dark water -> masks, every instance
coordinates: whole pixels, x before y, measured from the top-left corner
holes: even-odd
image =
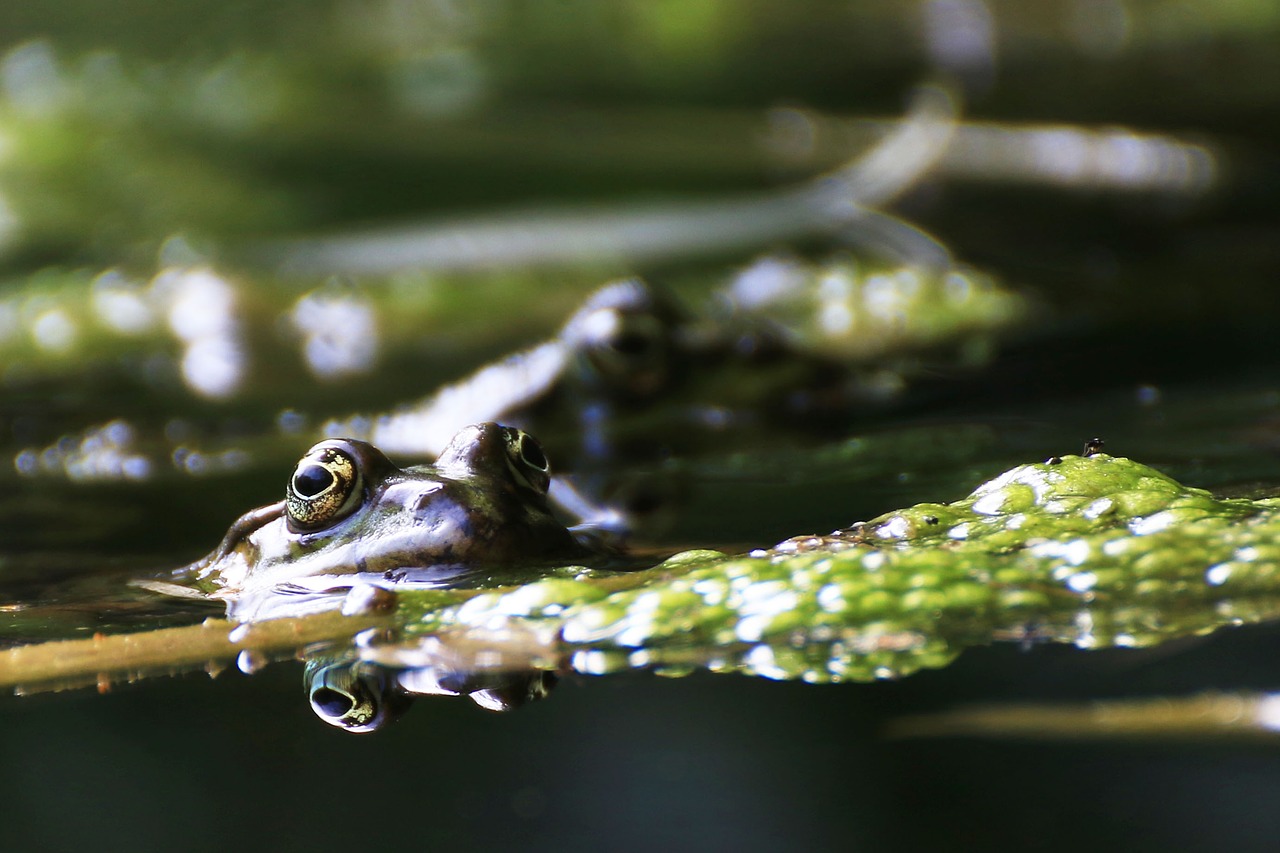
[[[177,230],[241,278],[263,311],[252,330],[260,358],[243,393],[221,403],[196,398],[146,344],[62,366],[9,354],[0,406],[6,455],[121,417],[151,435],[180,417],[212,445],[256,434],[288,407],[327,415],[386,407],[550,334],[587,290],[608,276],[634,272],[673,286],[690,304],[761,250],[822,254],[832,247],[822,236],[681,260],[608,258],[558,273],[511,273],[449,283],[447,305],[421,306],[374,274],[354,279],[407,321],[388,330],[383,366],[375,376],[322,385],[309,379],[278,319],[301,291],[313,287],[240,262],[236,248],[255,240],[531,203],[671,197],[773,187],[839,163],[828,142],[788,161],[749,143],[767,109],[796,106],[836,116],[898,114],[910,86],[937,68],[924,51],[917,9],[703,3],[684,9],[576,4],[551,12],[493,3],[494,22],[445,27],[422,6],[385,4],[365,15],[332,6],[193,7],[191,20],[36,3],[0,11],[0,48],[45,37],[67,69],[104,49],[143,69],[124,86],[189,99],[194,76],[264,57],[290,71],[274,84],[298,107],[259,127],[228,113],[216,134],[164,98],[132,115],[123,99],[55,130],[53,139],[108,139],[104,161],[75,156],[0,173],[0,186],[30,228],[1,259],[9,293],[23,296],[37,270],[156,272],[159,246]],[[452,849],[1249,850],[1274,847],[1280,746],[1262,738],[1045,741],[1001,737],[889,739],[883,729],[900,717],[981,703],[1181,696],[1208,690],[1274,691],[1275,626],[1258,624],[1142,651],[1003,646],[968,651],[953,665],[893,683],[814,686],[729,675],[566,677],[545,701],[499,715],[461,699],[421,698],[407,718],[373,736],[350,736],[323,725],[305,704],[299,664],[276,662],[250,677],[230,671],[0,701],[0,849],[346,849],[397,845]],[[616,463],[657,479],[680,499],[647,534],[655,546],[760,547],[802,532],[821,532],[919,501],[953,500],[1009,465],[1075,451],[1090,437],[1195,486],[1251,497],[1280,494],[1280,405],[1275,188],[1276,14],[1245,4],[1199,4],[1176,20],[1113,3],[1050,3],[1037,12],[977,2],[923,4],[928,15],[960,11],[994,20],[998,61],[951,59],[967,93],[966,116],[992,121],[1124,126],[1216,145],[1221,179],[1208,195],[1029,186],[946,177],[922,183],[894,208],[1038,305],[979,372],[932,365],[896,404],[811,433],[771,432],[724,451]],[[308,437],[280,441],[263,464],[213,477],[162,476],[138,485],[1,475],[0,570],[5,601],[107,600],[107,607],[4,615],[7,642],[196,622],[220,608],[121,604],[119,578],[176,567],[209,551],[238,512],[274,499]],[[885,449],[870,462],[832,467],[813,451],[856,435]],[[176,151],[185,159],[179,182],[158,166]],[[26,92],[9,62],[5,104]],[[85,180],[112,165],[140,179]],[[246,188],[243,199],[213,194],[212,185]]]
[[[424,700],[409,718],[371,738],[340,735],[315,721],[300,700],[296,671],[277,666],[253,677],[189,678],[96,696],[45,697],[7,704],[5,801],[12,806],[8,842],[15,849],[115,846],[102,827],[122,827],[132,848],[222,849],[227,832],[245,833],[247,847],[274,846],[273,837],[328,850],[381,838],[435,846],[646,849],[663,846],[761,850],[805,848],[882,849],[1099,846],[1104,849],[1265,849],[1274,826],[1267,807],[1275,777],[1275,747],[1264,743],[1042,743],[1001,740],[885,741],[875,733],[893,715],[967,699],[1120,695],[1243,683],[1221,675],[1221,667],[1248,657],[1265,669],[1270,636],[1223,637],[1164,659],[1132,654],[1082,656],[1055,649],[971,652],[947,671],[921,674],[901,684],[819,687],[712,675],[673,680],[639,676],[567,682],[546,702],[509,715],[490,714],[459,700]]]

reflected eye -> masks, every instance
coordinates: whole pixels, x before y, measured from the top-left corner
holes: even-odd
[[[389,683],[385,673],[379,669],[370,670],[347,662],[329,663],[322,661],[309,661],[304,677],[308,687],[310,704],[317,716],[331,725],[353,732],[371,732],[383,727],[403,714],[409,706],[409,698]]]
[[[297,465],[288,485],[286,499],[287,526],[295,532],[309,532],[321,529],[347,516],[359,505],[361,494],[359,470],[353,457],[337,447],[321,445],[311,450]]]
[[[322,687],[312,690],[311,701],[317,713],[328,721],[335,721],[341,725],[362,725],[375,716],[375,705],[368,696],[360,696],[326,687]]]
[[[365,685],[354,680],[345,691],[326,686],[313,688],[310,697],[313,709],[324,721],[336,726],[353,730],[371,730],[377,727],[376,722],[379,716],[381,704],[376,696],[369,692]]]
[[[509,427],[503,427],[503,435],[506,445],[508,465],[517,481],[541,493],[546,493],[550,483],[550,466],[546,456],[539,443],[530,435],[521,430]]]

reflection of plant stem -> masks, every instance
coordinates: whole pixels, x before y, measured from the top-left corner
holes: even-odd
[[[215,670],[243,653],[265,660],[293,652],[307,644],[348,639],[360,631],[383,624],[385,617],[371,616],[350,617],[334,612],[303,617],[266,621],[239,628],[227,620],[209,619],[198,625],[119,635],[96,635],[89,639],[50,642],[11,648],[0,653],[0,687],[11,687],[21,694],[98,684],[100,690],[106,691],[113,680],[134,680],[154,674],[171,674],[205,667]]]
[[[1276,714],[1280,701],[1275,695],[1257,694],[1208,693],[1189,697],[1123,700],[1082,704],[993,705],[959,709],[953,711],[899,718],[888,725],[887,736],[902,738],[971,736],[986,737],[1065,739],[1217,737],[1227,735],[1274,736],[1277,729]]]

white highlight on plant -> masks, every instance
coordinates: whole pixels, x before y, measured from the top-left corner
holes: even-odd
[[[296,303],[289,318],[294,330],[301,336],[304,359],[311,373],[320,379],[335,379],[365,373],[372,369],[376,361],[379,341],[376,313],[370,301],[353,293],[336,293],[322,290],[305,295]]]
[[[997,491],[986,495],[974,502],[972,506],[972,511],[981,515],[995,515],[999,513],[1005,502],[1007,494],[1002,491]]]
[[[1213,566],[1208,569],[1205,574],[1205,582],[1212,586],[1220,586],[1226,582],[1230,577],[1234,568],[1231,563],[1221,563]]]
[[[759,676],[776,680],[783,680],[787,678],[787,671],[777,664],[773,649],[767,645],[761,644],[753,647],[744,657],[743,663],[748,671],[753,671]]]
[[[906,518],[902,516],[894,516],[875,530],[876,535],[881,538],[890,539],[904,538],[910,531],[910,524]]]
[[[1280,731],[1280,694],[1267,694],[1258,699],[1255,707],[1254,718],[1258,726],[1275,731]]]
[[[38,347],[49,352],[60,353],[67,352],[74,345],[78,331],[76,324],[62,309],[51,308],[38,315],[30,326],[32,339]]]
[[[1166,510],[1144,517],[1135,518],[1128,525],[1131,532],[1137,535],[1146,535],[1164,530],[1173,525],[1176,520],[1174,513]]]
[[[1087,505],[1082,511],[1082,515],[1089,520],[1095,520],[1101,516],[1111,511],[1114,506],[1114,501],[1108,497],[1104,497],[1096,500]]]
[[[1066,586],[1074,592],[1083,594],[1091,591],[1097,582],[1097,576],[1092,572],[1080,572],[1072,575],[1066,580]]]
[[[185,346],[181,361],[182,376],[188,387],[199,395],[216,399],[229,397],[238,391],[244,379],[247,367],[240,322],[236,314],[236,295],[233,286],[208,268],[168,269],[160,273],[153,282],[153,290],[168,303],[167,319],[169,327]]]
[[[827,584],[820,589],[816,596],[816,600],[819,606],[826,612],[838,612],[844,609],[846,603],[843,594],[838,585],[834,584]]]
[[[128,421],[114,420],[101,426],[87,430],[79,440],[67,436],[42,450],[25,449],[14,457],[14,469],[21,475],[29,477],[52,473],[64,474],[70,480],[79,482],[113,480],[145,480],[152,474],[152,461],[135,447],[136,431]]]
[[[740,618],[736,627],[736,636],[744,642],[757,642],[763,638],[775,618],[779,615],[793,610],[798,604],[798,593],[783,581],[762,581],[748,586],[741,592],[741,602],[737,609]]]
[[[91,284],[90,295],[90,307],[100,322],[112,330],[125,335],[139,335],[151,330],[158,321],[155,303],[141,284],[130,280],[117,271],[111,270],[98,275]]]

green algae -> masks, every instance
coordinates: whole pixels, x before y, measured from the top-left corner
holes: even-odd
[[[760,315],[779,325],[793,342],[829,356],[855,361],[892,356],[943,345],[957,348],[964,364],[984,363],[992,345],[983,334],[1011,327],[1029,314],[1026,298],[1001,286],[991,275],[972,268],[951,266],[936,270],[923,263],[893,267],[859,262],[848,256],[841,255],[816,263],[767,256],[746,269],[725,296],[743,316]],[[756,283],[756,279],[785,279],[793,285],[770,292]]]
[[[1280,615],[1280,500],[1217,499],[1129,459],[1097,454],[1019,466],[978,487],[968,497],[950,504],[918,504],[824,536],[796,537],[769,549],[732,557],[711,551],[686,552],[645,571],[612,574],[573,569],[514,589],[401,596],[409,636],[518,624],[558,643],[582,672],[602,672],[645,666],[677,674],[695,666],[818,682],[888,678],[947,664],[966,648],[1001,640],[1070,642],[1082,648],[1143,646]]]

